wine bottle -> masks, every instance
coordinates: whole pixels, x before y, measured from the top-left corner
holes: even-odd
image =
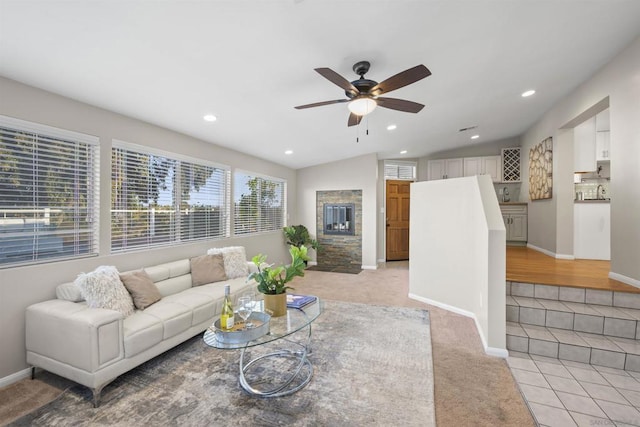
[[[225,287],[225,295],[223,303],[222,311],[220,319],[220,325],[221,329],[226,330],[231,330],[234,325],[234,313],[233,306],[231,301],[230,292],[230,285],[226,284]]]

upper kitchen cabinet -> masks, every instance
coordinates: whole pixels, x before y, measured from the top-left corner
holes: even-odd
[[[485,156],[483,157],[472,157],[464,158],[464,176],[485,175],[490,175],[493,182],[500,182],[502,177],[501,170],[501,163],[502,165],[501,156]]]
[[[609,109],[607,109],[596,115],[596,161],[610,161],[610,130]]]
[[[596,117],[594,116],[580,124],[574,128],[574,172],[589,172],[597,170],[596,151]]]
[[[430,160],[427,162],[428,174],[428,180],[433,180],[463,177],[463,158],[453,158],[451,159]]]
[[[511,182],[516,183],[521,182],[521,151],[520,147],[514,147],[510,148],[506,148],[502,149],[502,182]]]

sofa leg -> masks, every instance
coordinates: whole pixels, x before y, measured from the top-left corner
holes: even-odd
[[[36,368],[37,367],[33,366],[31,368],[31,380],[34,380],[35,378],[35,372]]]
[[[98,408],[100,404],[101,394],[102,391],[104,387],[104,385],[94,389],[91,389],[93,396],[93,404],[94,408]]]

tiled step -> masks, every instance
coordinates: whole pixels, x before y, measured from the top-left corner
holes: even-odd
[[[633,339],[628,339],[568,330],[531,325],[507,322],[507,350],[573,361],[595,365],[640,372],[640,341]]]
[[[506,312],[507,320],[507,349],[509,350],[614,368],[640,372],[640,294],[586,289],[513,282],[507,282]]]

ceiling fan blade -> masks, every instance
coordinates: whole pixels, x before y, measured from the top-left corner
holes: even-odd
[[[294,107],[294,108],[299,109],[303,109],[316,107],[340,103],[348,102],[351,100],[345,99],[338,99],[340,100],[335,100],[319,102],[310,104],[302,105]]]
[[[348,127],[350,127],[355,125],[359,125],[361,121],[363,116],[355,115],[357,114],[350,113],[348,121]]]
[[[355,96],[359,94],[358,89],[354,86],[347,80],[343,77],[334,71],[328,68],[316,68],[315,71],[317,72],[328,80],[340,87],[346,91],[351,93]]]
[[[408,69],[393,76],[381,82],[372,88],[369,93],[374,95],[378,95],[392,91],[416,82],[431,75],[430,70],[422,64],[409,69]]]
[[[423,109],[425,105],[414,102],[400,99],[383,97],[379,97],[375,99],[377,104],[381,107],[400,111],[413,113],[417,113]]]

